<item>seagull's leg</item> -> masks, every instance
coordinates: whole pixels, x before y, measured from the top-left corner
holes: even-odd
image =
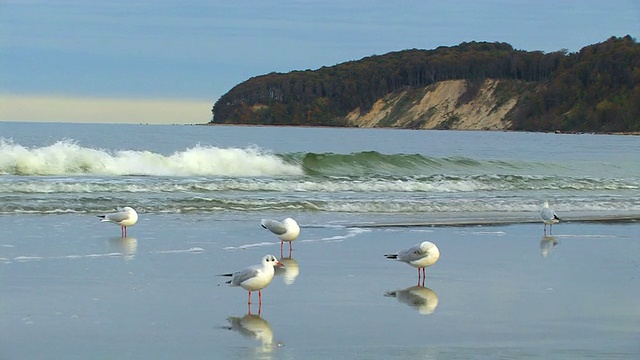
[[[290,259],[292,255],[292,249],[290,246],[289,257]]]
[[[260,302],[258,310],[258,316],[262,315],[261,314],[261,309],[262,305]]]
[[[262,301],[261,290],[259,290],[259,306],[261,309]]]
[[[546,223],[544,223],[544,233],[546,236]]]
[[[283,257],[283,251],[284,241],[281,241],[281,257]]]
[[[552,224],[550,224],[550,230],[549,234],[552,235]]]
[[[249,289],[248,294],[248,304],[250,307],[251,303],[251,293],[252,293]]]

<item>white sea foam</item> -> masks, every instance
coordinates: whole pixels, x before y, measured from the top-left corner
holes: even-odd
[[[19,256],[14,258],[14,261],[20,262],[39,261],[46,259],[44,257],[34,256]]]
[[[457,232],[463,235],[471,234],[469,235],[481,235],[498,236],[502,236],[506,235],[506,232],[502,231],[459,231]]]
[[[241,148],[222,148],[200,145],[167,155],[147,151],[127,150],[108,150],[83,147],[70,140],[59,141],[49,146],[30,148],[0,138],[0,174],[29,175],[67,175],[72,174],[117,176],[126,175],[187,176],[272,176],[303,175],[303,170],[298,166],[287,163],[277,156],[255,147]]]
[[[95,254],[90,254],[85,256],[85,257],[90,258],[95,258],[114,257],[120,257],[124,255],[121,253],[115,252],[111,252],[113,253]],[[63,257],[65,258],[69,258],[68,255],[67,257]]]
[[[599,239],[620,238],[626,237],[624,236],[617,235],[595,234],[575,234],[569,235],[565,234],[563,235],[553,235],[553,237],[558,238],[584,238]],[[628,238],[634,237],[632,236],[625,236]]]
[[[193,253],[198,254],[204,252],[204,249],[203,249],[199,247],[191,247],[193,248],[186,249],[166,250],[160,250],[151,252],[149,253],[156,254],[167,254],[186,253]]]
[[[280,242],[274,243],[276,242],[262,242],[260,243],[247,244],[236,246],[228,246],[223,248],[223,250],[231,251],[240,250],[245,250],[245,249],[258,247],[271,246],[278,244],[280,244]]]
[[[73,254],[58,256],[18,256],[13,258],[13,261],[20,262],[28,262],[50,260],[72,260],[83,259],[118,258],[123,257],[126,259],[130,258],[133,254],[127,254],[120,252],[110,252],[108,253],[95,253],[83,255],[77,255]],[[192,253],[197,254],[204,252],[204,249],[197,247],[193,247],[188,249],[166,250],[156,251],[149,253],[158,254]],[[5,262],[10,263],[9,259],[0,258],[0,262]]]
[[[346,233],[341,235],[337,235],[318,239],[308,239],[302,240],[299,242],[341,242],[349,238],[357,236],[361,234],[370,232],[372,230],[363,228],[355,227],[346,228]]]

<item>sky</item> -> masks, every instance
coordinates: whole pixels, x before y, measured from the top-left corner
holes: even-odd
[[[211,120],[211,108],[216,100],[236,85],[252,77],[274,72],[313,69],[405,49],[431,49],[472,41],[506,42],[519,50],[552,52],[565,49],[573,53],[588,45],[604,41],[610,37],[630,35],[640,41],[640,0],[598,0],[449,0],[445,1],[419,0],[246,0],[0,0],[0,121],[34,121],[175,124],[205,123]]]

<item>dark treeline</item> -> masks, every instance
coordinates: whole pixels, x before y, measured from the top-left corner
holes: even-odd
[[[552,76],[547,80],[543,91],[520,102],[521,106],[513,114],[514,130],[553,130],[595,132],[640,132],[640,58],[640,47],[635,39],[627,36],[622,38],[613,37],[602,43],[585,47],[577,53],[569,54],[560,61]]]
[[[514,130],[547,131],[551,130],[608,132],[613,131],[640,131],[640,47],[634,38],[627,36],[622,38],[613,37],[602,43],[585,47],[578,52],[569,54],[565,50],[549,53],[514,50],[511,45],[504,43],[470,42],[451,47],[440,47],[434,50],[407,50],[369,57],[315,70],[297,71],[284,74],[274,73],[252,78],[236,86],[218,100],[212,110],[214,123],[328,126],[347,126],[344,117],[356,108],[367,112],[377,100],[391,93],[411,89],[421,88],[440,81],[462,79],[474,84],[486,78],[511,80],[517,83],[538,84],[536,92],[526,92],[526,96],[514,91],[513,96],[518,98],[518,104],[509,115]]]

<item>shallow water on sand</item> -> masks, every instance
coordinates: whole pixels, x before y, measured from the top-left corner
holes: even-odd
[[[133,359],[209,358],[256,359],[323,358],[508,358],[531,357],[570,358],[633,358],[640,354],[639,266],[640,248],[638,223],[593,224],[569,223],[554,225],[554,237],[543,237],[541,224],[462,227],[407,227],[355,228],[328,226],[305,214],[296,214],[303,229],[285,269],[263,292],[263,305],[259,309],[256,294],[249,317],[246,290],[228,287],[217,274],[238,270],[258,262],[268,252],[280,257],[279,243],[253,217],[222,219],[206,215],[146,214],[129,232],[129,238],[119,239],[119,228],[86,215],[64,215],[0,216],[0,263],[2,311],[0,358]],[[385,259],[383,255],[428,239],[438,245],[442,254],[439,262],[427,270],[426,288],[416,288],[417,271],[405,264]]]

